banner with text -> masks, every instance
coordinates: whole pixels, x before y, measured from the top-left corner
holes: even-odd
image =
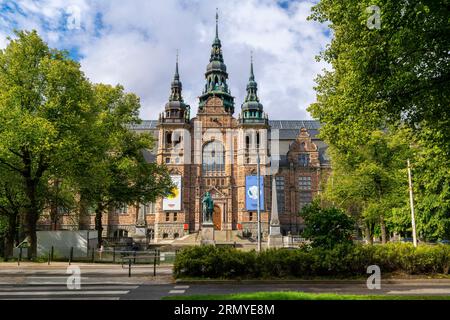
[[[175,186],[172,190],[172,194],[168,197],[163,199],[163,210],[166,211],[174,211],[181,210],[181,185],[182,177],[178,175],[174,175],[172,176],[171,177],[172,181]]]

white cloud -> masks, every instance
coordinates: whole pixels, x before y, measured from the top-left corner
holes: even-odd
[[[114,84],[122,83],[128,91],[137,93],[141,97],[142,107],[141,116],[145,119],[156,119],[163,108],[169,94],[170,82],[173,75],[176,49],[180,49],[180,70],[185,101],[190,104],[195,112],[204,83],[204,71],[209,60],[210,48],[214,35],[215,8],[219,6],[220,14],[219,31],[230,79],[229,84],[236,101],[236,115],[245,96],[245,87],[248,79],[250,50],[254,51],[255,73],[259,86],[260,99],[271,119],[304,119],[310,117],[306,110],[307,106],[315,100],[314,78],[326,65],[316,62],[314,58],[329,40],[325,34],[326,26],[306,20],[312,5],[311,1],[291,2],[287,8],[282,8],[273,0],[219,0],[215,1],[183,0],[151,1],[130,0],[126,2],[115,0],[92,1],[82,0],[46,0],[42,1],[20,0],[15,2],[26,15],[10,13],[10,19],[15,21],[17,28],[36,29],[50,45],[63,49],[77,48],[82,68],[92,81]],[[68,14],[67,9],[70,5],[80,9],[80,29],[68,30],[64,20]],[[4,34],[12,34],[3,21],[0,25],[0,46],[5,46]]]

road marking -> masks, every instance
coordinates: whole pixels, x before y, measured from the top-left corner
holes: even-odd
[[[389,291],[388,294],[424,294],[428,295],[435,294],[450,294],[450,289],[434,288],[424,288],[422,289],[400,290],[397,290]]]
[[[182,285],[178,286],[175,286],[174,289],[187,289],[190,287],[187,285]]]
[[[112,291],[114,290],[108,291],[87,291],[73,290],[68,291],[33,291],[11,292],[0,292],[0,296],[44,296],[67,295],[124,295],[129,293],[129,290],[125,290],[121,291],[120,290]]]
[[[23,291],[27,291],[25,290],[32,291],[67,291],[67,286],[45,286],[25,287],[15,286],[1,287],[0,285],[0,292]],[[139,287],[137,286],[122,286],[118,285],[106,286],[100,286],[82,285],[82,290],[133,290]]]
[[[185,290],[171,290],[170,289],[169,294],[184,294],[185,292]]]
[[[45,301],[50,300],[120,300],[120,298],[118,297],[92,297],[84,298],[80,297],[74,298],[70,298],[66,297],[62,298],[25,298],[22,297],[18,298],[0,298],[1,301],[14,300],[47,300]]]

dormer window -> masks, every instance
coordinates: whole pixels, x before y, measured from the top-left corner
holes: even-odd
[[[298,158],[298,162],[300,166],[305,167],[309,166],[310,162],[310,155],[307,153],[301,153]]]

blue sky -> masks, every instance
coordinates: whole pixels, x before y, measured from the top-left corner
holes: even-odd
[[[159,1],[125,0],[0,0],[0,49],[7,45],[6,37],[13,34],[13,29],[36,29],[50,46],[69,51],[71,57],[80,62],[82,69],[93,82],[102,82],[114,85],[120,83],[129,91],[141,96],[141,117],[145,119],[157,119],[169,95],[170,83],[174,70],[176,50],[180,51],[180,73],[183,84],[183,97],[196,113],[199,96],[204,84],[204,72],[209,61],[210,47],[214,37],[215,7],[219,7],[219,35],[222,41],[225,62],[229,73],[229,85],[236,102],[236,114],[245,96],[245,88],[248,80],[250,52],[253,51],[256,77],[259,87],[259,97],[271,119],[310,119],[306,109],[315,99],[314,78],[328,65],[315,61],[315,57],[330,40],[330,32],[326,25],[306,20],[314,1],[258,0],[169,0]]]

